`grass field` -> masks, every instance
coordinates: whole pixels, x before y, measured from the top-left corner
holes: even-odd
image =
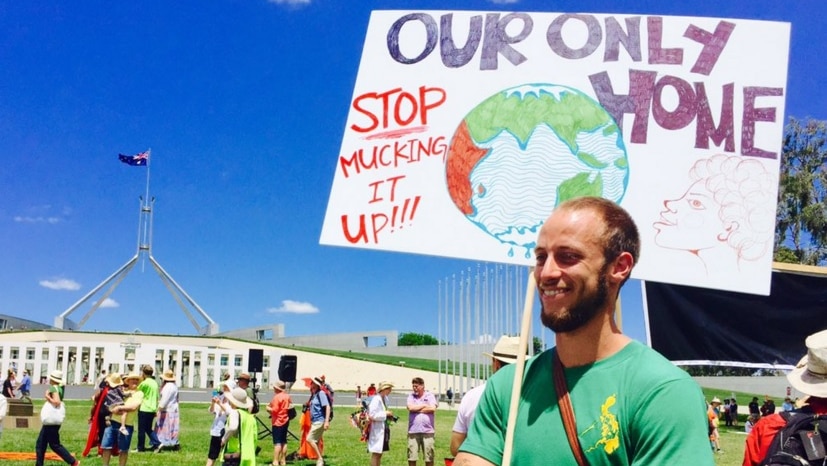
[[[128,464],[132,466],[193,466],[205,464],[209,441],[209,429],[212,418],[205,403],[183,403],[182,407],[180,436],[182,449],[177,452],[147,453],[131,453]],[[348,416],[355,408],[340,406],[335,408],[336,415],[329,430],[325,435],[326,448],[325,455],[326,464],[333,466],[360,466],[368,464],[369,458],[365,444],[359,441],[359,432],[348,422]],[[85,445],[87,430],[88,401],[67,401],[67,419],[60,431],[62,443],[72,452],[79,454]],[[721,444],[723,452],[716,455],[716,464],[720,466],[735,466],[741,464],[745,436],[741,429],[721,427]],[[402,418],[398,424],[391,426],[392,431],[390,451],[383,455],[383,464],[390,466],[406,466],[406,413],[402,407],[397,413]],[[0,451],[33,452],[38,430],[5,429],[0,437]],[[449,456],[450,431],[455,415],[455,411],[445,409],[436,411],[437,436],[436,441],[437,459],[436,466],[444,465],[443,458]],[[272,460],[272,439],[268,437],[259,441],[262,450],[258,457],[258,464],[267,466]],[[1,466],[30,466],[34,461],[0,461]],[[84,466],[102,464],[99,458],[91,456],[87,458],[79,458]],[[731,394],[709,390],[706,394],[709,400],[714,396],[725,398]],[[290,438],[288,444],[288,452],[294,452],[298,447],[298,442]],[[312,466],[316,462],[309,460],[290,463],[303,466]],[[299,435],[298,422],[293,420],[291,431]],[[735,394],[745,401],[752,394]],[[64,463],[57,461],[47,461],[46,464],[58,465]],[[43,401],[36,401],[36,413]],[[137,439],[133,438],[132,448],[136,445]]]

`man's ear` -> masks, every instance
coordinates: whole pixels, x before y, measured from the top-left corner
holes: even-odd
[[[622,283],[631,273],[634,263],[634,259],[629,252],[622,252],[614,261],[612,266],[610,269],[609,274],[612,280],[617,283]]]

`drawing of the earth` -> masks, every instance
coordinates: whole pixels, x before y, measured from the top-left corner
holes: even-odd
[[[449,193],[455,205],[471,222],[502,243],[525,248],[526,257],[531,257],[539,227],[557,205],[565,200],[586,195],[600,196],[619,203],[625,192],[629,175],[628,159],[620,130],[611,115],[592,98],[576,89],[552,84],[531,84],[510,88],[496,93],[475,107],[462,121],[452,137],[446,161],[446,182]]]

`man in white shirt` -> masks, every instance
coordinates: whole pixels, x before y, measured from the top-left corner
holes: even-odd
[[[467,436],[468,429],[474,417],[477,405],[482,395],[485,388],[485,383],[482,384],[468,391],[462,398],[452,430],[450,448],[452,456],[456,456],[460,446]],[[496,371],[508,364],[516,362],[519,351],[519,337],[514,337],[502,336],[498,341],[494,348],[493,353],[482,353],[492,358],[492,374],[498,372]]]

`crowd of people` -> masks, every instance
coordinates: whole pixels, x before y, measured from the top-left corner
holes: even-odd
[[[114,457],[118,458],[118,465],[125,466],[128,462],[130,453],[160,452],[166,450],[171,451],[180,450],[179,437],[180,418],[179,409],[179,397],[175,374],[169,369],[161,375],[161,385],[156,381],[154,368],[150,365],[142,365],[139,372],[134,372],[122,375],[118,373],[109,374],[102,370],[92,397],[92,406],[89,416],[89,430],[86,446],[82,456],[87,457],[92,450],[96,449],[103,465],[108,466]],[[132,438],[136,433],[137,426],[136,448],[132,449]]]
[[[582,197],[561,203],[541,226],[536,244],[534,276],[540,300],[542,324],[555,332],[555,347],[523,361],[519,337],[501,337],[491,354],[493,374],[485,383],[463,395],[452,430],[451,445],[454,466],[487,466],[502,463],[507,456],[511,465],[556,464],[675,464],[714,465],[713,452],[721,452],[719,426],[722,416],[727,426],[738,426],[738,403],[734,397],[722,401],[716,397],[707,404],[696,381],[652,349],[622,334],[615,321],[615,302],[638,260],[641,245],[638,231],[629,213],[613,202],[594,197]],[[173,372],[165,371],[160,388],[150,366],[143,366],[140,373],[111,374],[101,380],[90,419],[90,446],[98,446],[104,466],[117,454],[120,466],[126,466],[135,422],[139,426],[136,452],[177,450],[179,429],[178,392]],[[749,404],[744,466],[756,466],[787,443],[774,441],[777,434],[804,417],[811,425],[813,416],[827,416],[827,329],[806,338],[807,353],[787,378],[791,386],[807,396],[801,400],[785,399],[779,412],[769,395],[761,406],[756,396]],[[234,379],[226,375],[211,399],[209,409],[213,416],[206,464],[255,466],[258,452],[256,414],[260,407],[251,375],[243,372]],[[435,464],[435,413],[440,404],[421,377],[413,377],[405,406],[408,413],[406,458],[409,466]],[[324,466],[324,437],[334,416],[334,390],[323,376],[303,379],[311,392],[302,406],[299,458],[316,460],[316,466]],[[369,386],[364,397],[360,386],[357,390],[357,403],[363,406],[364,438],[372,466],[379,466],[389,446],[390,424],[396,418],[388,402],[395,385],[383,381]],[[287,383],[276,380],[266,411],[269,415],[273,445],[273,465],[285,465],[290,421],[297,416]],[[36,443],[37,464],[42,464],[47,445],[69,465],[80,464],[59,442],[60,422],[44,424]],[[50,374],[45,406],[62,407],[62,372]],[[2,390],[15,381],[10,373]],[[522,377],[515,377],[518,366],[524,370]]]

